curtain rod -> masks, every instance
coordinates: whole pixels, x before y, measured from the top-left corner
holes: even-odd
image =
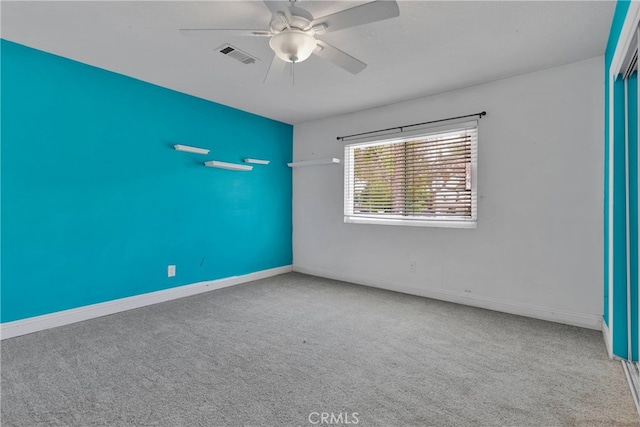
[[[482,112],[460,116],[430,121],[407,125],[394,127],[372,131],[337,137],[336,139],[340,141],[344,141],[346,139],[375,133],[399,129],[402,133],[406,127],[407,128],[440,122],[454,120],[464,118],[477,116],[481,118],[487,114],[486,111],[482,111]]]

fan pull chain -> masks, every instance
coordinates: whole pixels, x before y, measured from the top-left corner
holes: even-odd
[[[263,84],[266,83],[267,79],[269,75],[269,73],[273,64],[273,59],[272,61],[269,65],[266,73],[263,80]],[[275,54],[274,55],[275,57]]]

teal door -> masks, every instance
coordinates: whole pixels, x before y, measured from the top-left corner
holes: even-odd
[[[636,60],[635,67],[631,69],[625,77],[626,130],[626,148],[627,204],[627,281],[629,308],[629,344],[630,349],[629,359],[636,362],[639,360],[638,346],[640,329],[638,311],[640,305],[638,289],[638,191],[638,166],[639,162],[638,141],[638,73]]]

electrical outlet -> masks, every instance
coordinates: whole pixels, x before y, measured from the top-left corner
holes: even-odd
[[[409,266],[410,272],[415,273],[416,271],[416,261],[410,261]]]
[[[174,265],[168,265],[167,272],[167,277],[174,277],[176,274],[176,266]]]

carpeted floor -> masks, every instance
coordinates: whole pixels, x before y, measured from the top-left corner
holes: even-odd
[[[3,341],[1,351],[1,426],[201,426],[306,426],[335,424],[366,426],[589,426],[640,425],[620,363],[608,361],[600,331],[598,332],[292,273]]]

